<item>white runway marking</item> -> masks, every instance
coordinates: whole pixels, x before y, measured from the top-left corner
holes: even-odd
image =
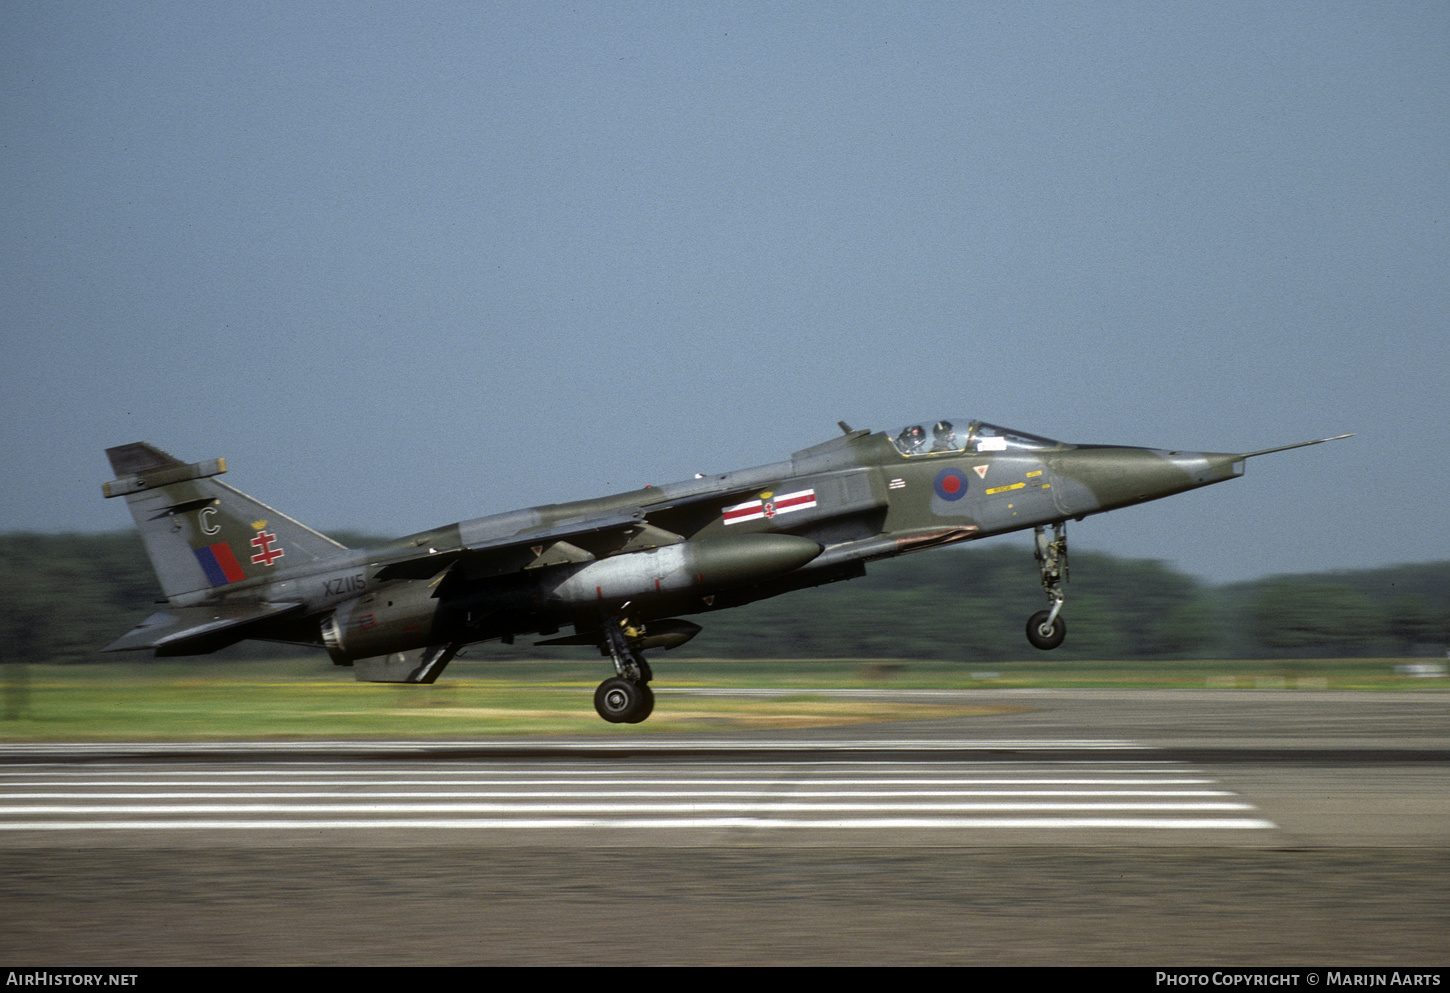
[[[580,752],[745,751],[812,752],[827,748],[838,751],[864,750],[868,751],[1051,750],[1147,750],[1148,745],[1116,739],[883,739],[803,740],[763,742],[750,739],[694,740],[685,744],[674,738],[606,737],[595,739],[550,740],[539,739],[513,740],[263,741],[246,742],[0,743],[0,756],[21,756],[29,754],[80,756],[122,753],[130,755],[178,755],[235,751],[259,756],[269,753],[281,756],[299,753],[351,753],[406,754],[461,750],[473,752],[543,751]]]
[[[286,820],[107,821],[87,822],[14,822],[0,826],[0,830],[31,831],[124,830],[256,830],[401,829],[461,829],[484,830],[561,829],[639,829],[658,830],[750,828],[757,829],[1091,829],[1261,830],[1276,827],[1272,822],[1258,819],[1220,819],[1210,822],[1200,819],[1118,818],[886,818],[833,819],[735,818],[606,819],[566,818],[545,819],[329,820],[306,821]]]
[[[1253,808],[1247,803],[1072,803],[1068,802],[970,803],[808,803],[767,801],[752,803],[415,803],[253,804],[19,805],[5,809],[7,816],[113,814],[205,814],[292,813],[309,814],[333,812],[379,814],[416,813],[578,813],[603,814],[665,813],[684,815],[761,811],[799,813],[890,811],[959,811],[982,812],[1064,811],[1241,811]]]
[[[328,831],[429,830],[502,832],[568,830],[599,832],[833,830],[1017,831],[1024,830],[1236,831],[1272,829],[1276,826],[1210,776],[1178,763],[1136,757],[1131,762],[1024,755],[1007,758],[895,758],[867,759],[731,760],[673,742],[674,755],[602,756],[588,761],[563,750],[557,759],[537,756],[548,749],[530,742],[531,758],[452,756],[435,761],[351,759],[288,761],[266,747],[229,761],[101,762],[0,766],[0,836],[23,832]],[[980,749],[981,742],[936,743],[932,751]],[[1073,743],[1038,743],[1037,750],[1070,751]],[[841,748],[840,743],[814,743],[813,751]],[[248,751],[242,746],[224,746],[225,753]]]
[[[1231,791],[1217,790],[1157,791],[1149,790],[893,790],[879,791],[857,790],[791,790],[792,797],[917,797],[970,796],[1114,796],[1164,796],[1187,797],[1231,796]],[[216,792],[198,791],[176,792],[66,792],[36,791],[20,793],[0,793],[0,800],[33,799],[39,797],[55,799],[124,799],[337,798],[356,798],[357,791],[276,791]],[[665,790],[565,791],[531,790],[528,795],[536,797],[623,797],[656,798],[765,796],[767,790]],[[369,790],[367,796],[395,798],[501,798],[519,796],[519,791],[391,791]]]

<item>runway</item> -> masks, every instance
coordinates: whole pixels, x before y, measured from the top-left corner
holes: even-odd
[[[488,746],[473,745],[467,755],[425,763],[369,759],[268,761],[266,746],[254,746],[244,767],[206,762],[156,764],[112,761],[81,766],[0,768],[0,844],[37,841],[59,834],[83,836],[86,844],[188,841],[194,844],[283,844],[292,832],[339,832],[346,843],[450,843],[449,833],[468,832],[468,844],[668,845],[706,847],[743,843],[832,844],[845,832],[858,843],[885,845],[968,843],[984,831],[1021,843],[1069,831],[1079,838],[1125,832],[1120,841],[1149,843],[1143,834],[1172,832],[1182,844],[1199,835],[1274,829],[1249,803],[1204,772],[1180,762],[1125,756],[1116,760],[1023,756],[1006,760],[987,758],[1001,746],[964,742],[926,758],[899,759],[863,740],[782,759],[753,750],[725,762],[678,753],[657,757],[581,757],[558,745],[556,755],[532,761],[490,756]]]
[[[1444,964],[1450,957],[1450,725],[1446,695],[1235,693],[1045,693],[1023,696],[1019,713],[819,730],[685,738],[630,733],[571,740],[5,745],[0,754],[0,955],[29,964],[336,963],[830,963]]]

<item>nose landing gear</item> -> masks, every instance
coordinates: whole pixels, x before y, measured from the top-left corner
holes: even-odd
[[[1061,588],[1068,578],[1068,559],[1065,521],[1053,525],[1053,537],[1050,541],[1041,526],[1034,528],[1035,554],[1041,576],[1041,581],[1050,603],[1050,609],[1034,613],[1026,624],[1026,638],[1035,647],[1042,650],[1051,650],[1063,643],[1066,633],[1066,622],[1060,615],[1065,596]]]

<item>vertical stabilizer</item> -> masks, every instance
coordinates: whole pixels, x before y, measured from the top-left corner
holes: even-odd
[[[250,579],[268,577],[286,567],[307,564],[335,556],[345,547],[214,478],[227,471],[224,459],[188,464],[149,444],[135,443],[106,450],[117,479],[102,485],[106,497],[125,496],[165,595],[170,600],[196,601],[213,591]]]

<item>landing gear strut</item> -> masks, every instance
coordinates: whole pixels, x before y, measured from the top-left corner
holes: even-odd
[[[1061,587],[1068,579],[1068,558],[1065,521],[1053,525],[1053,537],[1050,541],[1041,526],[1034,528],[1035,556],[1039,566],[1041,581],[1050,603],[1050,609],[1035,613],[1027,622],[1026,635],[1030,643],[1038,649],[1050,650],[1059,646],[1065,638],[1066,632],[1065,620],[1059,616],[1065,597]]]
[[[605,617],[602,627],[602,640],[601,649],[613,658],[617,675],[601,683],[595,692],[594,703],[599,716],[610,723],[640,723],[650,715],[654,706],[654,695],[648,684],[653,675],[648,663],[632,642],[642,634],[642,630],[634,626],[623,616]]]

